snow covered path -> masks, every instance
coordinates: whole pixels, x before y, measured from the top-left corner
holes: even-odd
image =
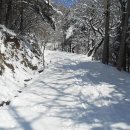
[[[0,108],[0,130],[130,130],[130,75],[122,72],[118,72],[115,68],[107,66],[92,60],[83,55],[79,55],[63,53],[60,52],[46,51],[46,57],[47,65],[46,69],[43,73],[30,83],[28,87],[24,89],[24,91],[12,100],[11,104],[7,108],[7,106]]]

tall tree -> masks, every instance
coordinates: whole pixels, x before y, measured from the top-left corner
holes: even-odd
[[[0,0],[0,24],[2,21],[2,17],[3,19],[2,14],[3,2],[4,1]]]
[[[110,3],[111,0],[104,0],[105,14],[105,36],[104,41],[103,52],[102,63],[107,64],[109,63],[109,32],[110,18],[110,5],[111,1]]]
[[[12,6],[12,0],[8,0],[7,5],[7,10],[6,17],[5,24],[8,28],[10,17],[11,19]]]
[[[22,32],[23,31],[23,27],[24,15],[24,5],[22,1],[22,0],[21,1],[20,14],[20,31]]]
[[[126,51],[126,35],[128,27],[128,23],[130,15],[130,0],[127,0],[127,7],[125,12],[122,13],[125,13],[125,16],[123,20],[124,20],[124,23],[122,27],[121,41],[120,46],[119,54],[118,58],[117,67],[118,70],[122,70],[124,67],[125,63],[124,62],[125,57],[126,59],[125,55]]]

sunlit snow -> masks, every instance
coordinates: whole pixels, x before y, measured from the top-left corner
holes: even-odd
[[[91,58],[88,58],[84,55],[80,55],[65,53],[54,51],[46,51],[45,53],[46,67],[45,71],[39,75],[36,79],[32,80],[29,84],[18,97],[14,98],[9,106],[1,107],[0,110],[0,130],[130,130],[130,81],[129,74],[117,71],[114,67],[107,66],[95,61],[91,61]]]

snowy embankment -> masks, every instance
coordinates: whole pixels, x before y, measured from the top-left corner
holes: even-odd
[[[107,66],[95,61],[90,61],[92,60],[84,55],[71,54],[53,51],[46,51],[46,67],[45,71],[28,85],[28,87],[23,90],[23,92],[18,95],[18,97],[14,98],[9,106],[6,106],[0,109],[0,130],[130,130],[130,75],[126,73],[117,71],[114,67]]]
[[[25,81],[31,79],[33,75],[35,75],[37,72],[40,66],[40,56],[38,48],[35,47],[37,43],[32,39],[27,39],[27,37],[23,37],[24,40],[20,39],[16,34],[2,25],[0,25],[0,91],[0,106],[1,106],[5,105],[2,103],[9,101],[15,96],[17,95],[19,90],[23,88],[25,84]]]

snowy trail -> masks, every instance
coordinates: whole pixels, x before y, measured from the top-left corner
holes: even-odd
[[[46,57],[47,65],[46,69],[43,73],[30,83],[28,87],[24,89],[24,90],[18,97],[13,99],[10,106],[6,106],[0,109],[0,130],[130,130],[130,75],[126,73],[119,72],[112,67],[105,66],[100,63],[93,61],[89,58],[83,55],[79,55],[63,53],[60,52],[46,51]]]

